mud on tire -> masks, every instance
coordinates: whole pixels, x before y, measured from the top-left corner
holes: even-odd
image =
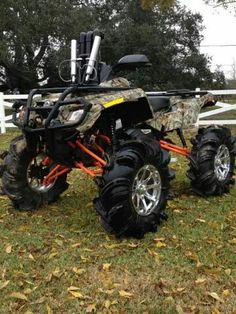
[[[164,212],[166,205],[169,186],[169,175],[168,168],[161,149],[158,142],[151,139],[142,142],[135,140],[126,142],[115,155],[109,166],[105,168],[99,188],[99,197],[94,200],[94,207],[101,216],[103,224],[106,230],[113,233],[117,236],[133,236],[139,238],[143,237],[145,233],[150,231],[155,232],[161,219],[165,219],[167,217]]]
[[[61,193],[67,189],[68,185],[66,181],[66,175],[60,177],[47,188],[36,188],[32,187],[29,181],[28,174],[33,159],[37,157],[36,153],[27,149],[25,140],[23,136],[19,136],[12,140],[9,151],[4,160],[4,170],[2,178],[3,191],[11,200],[16,210],[33,210],[44,204],[50,203],[56,201]],[[47,174],[49,171],[49,167],[34,167],[37,171],[38,174],[35,174],[36,179],[39,180],[39,175],[43,170],[43,174]]]
[[[192,140],[193,148],[190,157],[189,169],[186,175],[190,178],[193,191],[202,196],[219,195],[229,192],[230,184],[234,184],[233,173],[235,164],[236,146],[236,139],[232,137],[229,128],[218,126],[211,126],[209,127],[200,129],[195,139]]]

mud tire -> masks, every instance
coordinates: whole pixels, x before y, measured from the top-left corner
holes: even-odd
[[[34,210],[43,205],[54,202],[58,199],[60,194],[67,189],[69,185],[66,181],[66,175],[59,177],[50,188],[45,191],[40,191],[32,188],[29,183],[27,177],[27,171],[30,164],[32,160],[37,154],[35,152],[27,150],[26,142],[23,136],[19,136],[12,140],[9,151],[7,155],[4,160],[4,169],[2,177],[2,188],[4,193],[9,197],[13,204],[14,208],[20,211],[27,210],[25,211],[30,211]]]
[[[134,140],[125,142],[120,149],[113,157],[110,163],[105,169],[99,185],[99,197],[94,200],[94,204],[95,208],[101,217],[104,228],[109,232],[114,234],[118,237],[125,236],[132,236],[138,238],[142,238],[146,232],[155,232],[160,221],[168,217],[164,212],[166,206],[169,187],[169,176],[168,167],[163,153],[157,141],[150,139],[143,141]],[[132,189],[135,178],[141,168],[141,170],[147,165],[150,169],[154,169],[159,173],[161,184],[160,193],[158,202],[153,205],[153,210],[145,216],[139,214],[134,205],[132,198]]]
[[[191,185],[194,192],[202,196],[221,195],[230,191],[230,185],[234,183],[233,174],[235,165],[236,145],[236,141],[235,137],[231,136],[231,132],[228,128],[220,126],[211,126],[209,127],[200,129],[195,139],[192,140],[193,148],[190,157],[189,169],[187,173],[188,178],[191,180]],[[221,151],[227,155],[224,160],[227,160],[226,165],[227,170],[221,178],[217,172],[218,167],[216,161]]]

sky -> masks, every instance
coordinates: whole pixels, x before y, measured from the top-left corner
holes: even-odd
[[[202,34],[204,36],[204,40],[202,41],[201,46],[208,45],[235,45],[234,47],[201,47],[200,50],[203,53],[207,54],[212,57],[212,70],[215,70],[216,65],[221,65],[224,72],[227,78],[232,78],[232,66],[234,62],[236,63],[236,16],[223,8],[214,8],[210,6],[205,4],[203,0],[179,0],[181,4],[183,4],[189,9],[194,12],[198,12],[202,15],[203,19],[203,25],[206,27]]]

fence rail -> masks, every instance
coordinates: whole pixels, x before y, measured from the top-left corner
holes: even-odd
[[[6,115],[6,108],[12,108],[12,101],[17,100],[25,100],[29,97],[26,94],[22,95],[16,94],[18,95],[6,95],[0,92],[0,129],[1,133],[6,133],[6,128],[15,127],[11,121],[13,115]],[[236,119],[224,120],[201,120],[204,118],[230,111],[235,110],[236,112],[236,104],[232,105],[218,101],[217,106],[221,107],[218,109],[212,110],[202,113],[200,113],[198,121],[195,125],[207,125],[211,124],[228,125],[236,125]],[[231,96],[236,95],[236,89],[232,89],[230,90],[209,90],[209,92],[216,96]],[[165,92],[151,92],[152,95],[156,94],[157,95]],[[196,91],[200,91],[200,89],[196,87]]]

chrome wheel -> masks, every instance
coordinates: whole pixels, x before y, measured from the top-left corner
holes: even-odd
[[[139,169],[134,179],[132,187],[132,203],[137,214],[141,216],[147,216],[151,214],[154,210],[159,202],[161,197],[161,193],[162,185],[161,178],[159,172],[156,167],[150,164],[151,165],[146,165]]]
[[[54,184],[56,180],[52,183],[46,186],[43,184],[43,180],[45,176],[49,173],[49,170],[50,166],[44,164],[45,157],[46,157],[44,153],[42,153],[33,158],[28,167],[27,174],[27,180],[29,185],[33,190],[41,192],[46,192],[50,189],[51,189]]]
[[[224,181],[227,177],[230,170],[230,153],[228,148],[226,145],[222,145],[218,148],[214,161],[214,172],[216,176],[219,181]]]

